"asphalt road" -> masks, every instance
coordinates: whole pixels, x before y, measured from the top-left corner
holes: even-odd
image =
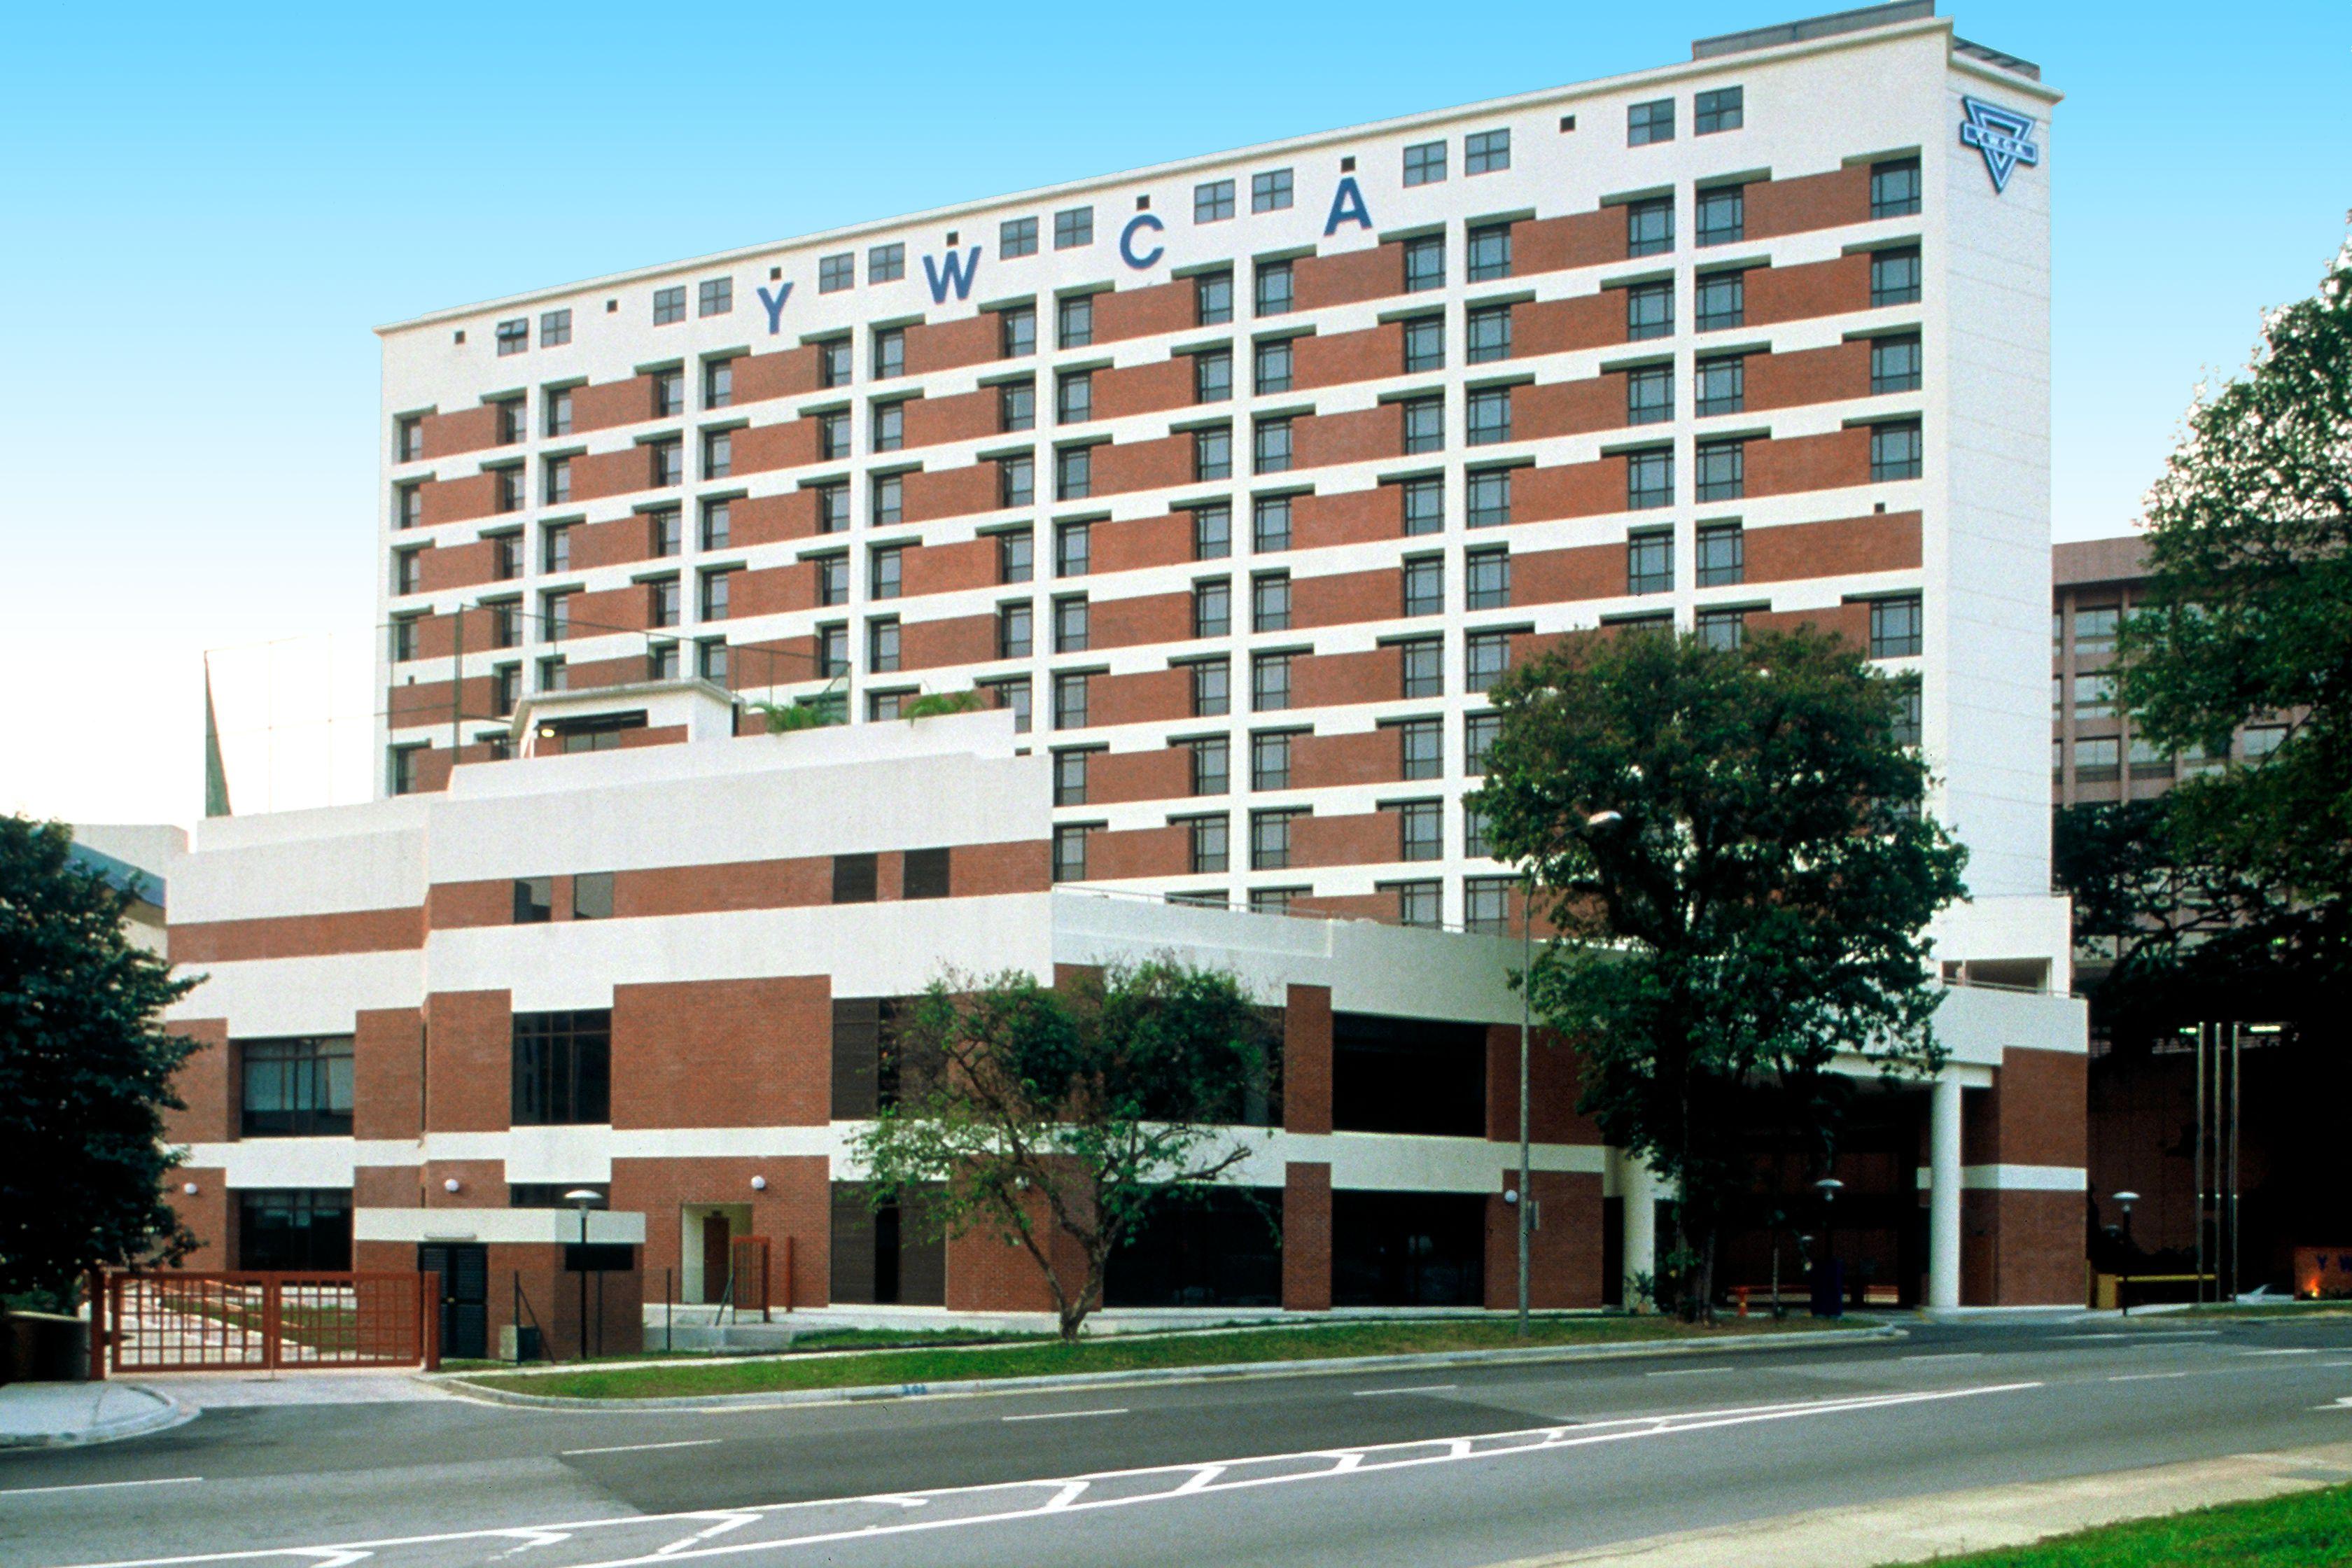
[[[197,1559],[309,1568],[446,1568],[492,1563],[555,1568],[686,1561],[743,1568],[810,1564],[1347,1564],[1482,1565],[1550,1552],[1833,1506],[2352,1438],[2352,1321],[2189,1323],[2178,1318],[2036,1326],[1915,1327],[1905,1340],[1755,1352],[717,1412],[539,1412],[457,1401],[217,1409],[170,1432],[99,1448],[0,1455],[0,1563],[55,1565]]]

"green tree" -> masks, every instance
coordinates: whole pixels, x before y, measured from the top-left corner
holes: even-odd
[[[1677,1186],[1672,1255],[1683,1316],[1710,1317],[1717,1237],[1740,1211],[1754,1177],[1747,1131],[1776,1106],[1819,1117],[1836,1100],[1819,1080],[1840,1052],[1861,1053],[1887,1072],[1932,1070],[1941,1058],[1930,1025],[1939,996],[1922,930],[1937,910],[1961,895],[1965,851],[1920,810],[1929,775],[1905,734],[1912,681],[1881,677],[1842,640],[1808,630],[1754,637],[1735,650],[1661,634],[1591,635],[1513,672],[1494,693],[1501,724],[1477,798],[1496,855],[1529,869],[1538,909],[1556,928],[1533,973],[1531,1002],[1584,1056],[1582,1106],[1609,1137]]]
[[[2119,646],[2119,694],[2145,738],[2168,749],[2227,757],[2233,731],[2259,721],[2278,742],[2255,765],[2233,765],[2186,779],[2167,796],[2161,816],[2174,861],[2235,889],[2273,964],[2307,999],[2341,998],[2352,975],[2352,247],[2339,253],[2315,296],[2272,314],[2247,372],[2197,400],[2183,437],[2147,500],[2148,595],[2125,626]],[[2169,917],[2160,900],[2141,912],[2160,925]]]
[[[160,1013],[198,982],[173,979],[167,962],[129,942],[121,922],[137,898],[72,858],[67,826],[0,816],[0,1294],[33,1294],[67,1301],[82,1272],[98,1266],[125,1266],[158,1254],[176,1258],[192,1243],[162,1195],[162,1182],[177,1159],[164,1143],[161,1110],[180,1108],[170,1081],[193,1045],[162,1028]]]
[[[1065,1340],[1076,1340],[1085,1319],[1100,1305],[1107,1263],[1155,1205],[1203,1193],[1246,1158],[1248,1145],[1234,1130],[1270,1079],[1267,1020],[1232,974],[1157,960],[1109,968],[1054,989],[1016,970],[983,979],[952,973],[934,983],[899,1026],[891,1050],[899,1092],[854,1143],[877,1203],[901,1203],[950,1237],[978,1231],[1024,1247],[1044,1275]]]

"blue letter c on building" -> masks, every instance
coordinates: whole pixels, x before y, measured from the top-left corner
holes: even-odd
[[[1129,222],[1121,232],[1118,247],[1122,259],[1132,268],[1146,269],[1156,264],[1164,254],[1164,247],[1155,245],[1148,254],[1138,255],[1134,242],[1139,233],[1148,228],[1155,233],[1165,231],[1165,224],[1155,216],[1147,213],[1137,216]]]

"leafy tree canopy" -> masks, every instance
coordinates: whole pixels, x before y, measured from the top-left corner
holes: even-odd
[[[1533,973],[1533,1004],[1585,1054],[1583,1106],[1609,1137],[1678,1185],[1675,1258],[1685,1315],[1708,1313],[1716,1239],[1749,1184],[1742,1139],[1768,1080],[1780,1103],[1831,1104],[1803,1087],[1842,1052],[1863,1053],[1888,1069],[1931,1070],[1938,1059],[1929,1017],[1939,999],[1922,930],[1937,910],[1962,894],[1963,849],[1920,811],[1928,774],[1907,738],[1912,683],[1882,676],[1840,639],[1806,630],[1756,637],[1731,650],[1661,634],[1591,635],[1513,672],[1495,693],[1501,721],[1479,797],[1496,857],[1527,866],[1555,931]]]
[[[161,1027],[161,1012],[198,982],[173,979],[166,961],[130,942],[122,921],[137,899],[71,858],[68,827],[0,816],[0,1293],[69,1300],[79,1275],[96,1266],[128,1266],[157,1253],[174,1257],[192,1243],[162,1197],[162,1182],[177,1159],[164,1145],[161,1110],[180,1107],[170,1080],[193,1047]]]
[[[892,1048],[899,1092],[855,1142],[877,1203],[903,1202],[951,1237],[977,1231],[1024,1247],[1044,1275],[1065,1338],[1072,1339],[1100,1301],[1107,1263],[1156,1203],[1204,1191],[1245,1159],[1247,1147],[1236,1130],[1272,1079],[1267,1018],[1233,974],[1156,960],[1087,973],[1055,989],[1018,970],[985,978],[950,973],[933,984],[900,1026]]]

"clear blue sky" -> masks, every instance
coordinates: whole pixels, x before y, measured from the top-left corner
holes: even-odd
[[[0,803],[91,820],[194,814],[195,649],[332,628],[362,637],[372,615],[378,361],[372,325],[511,291],[1314,130],[1607,75],[1684,58],[1690,37],[1837,7],[1773,0],[1643,6],[1487,2],[1475,6],[1350,5],[677,6],[510,4],[455,6],[40,6],[16,13],[0,74],[0,531],[10,588],[0,632]],[[2352,6],[2291,0],[2117,6],[1943,0],[1962,35],[2037,61],[2062,91],[2055,169],[2055,515],[2061,538],[2126,529],[2200,377],[2242,364],[2264,307],[2308,293],[2343,237],[2352,187]]]

